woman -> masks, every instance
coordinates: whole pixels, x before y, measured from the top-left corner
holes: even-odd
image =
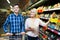
[[[46,23],[42,22],[39,18],[36,18],[37,10],[36,9],[32,9],[30,12],[30,18],[27,18],[25,24],[26,33],[28,37],[28,40],[38,40],[39,30],[39,25],[46,26],[49,22],[49,21]]]

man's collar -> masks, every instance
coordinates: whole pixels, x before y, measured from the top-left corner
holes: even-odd
[[[19,14],[14,13],[15,16],[18,16],[20,14],[18,13]]]

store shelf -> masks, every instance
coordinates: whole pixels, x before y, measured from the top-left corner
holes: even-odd
[[[43,11],[49,11],[60,10],[60,8],[52,8],[54,9],[49,9]]]
[[[32,4],[28,7],[28,10],[33,8],[37,8],[41,6],[51,6],[52,4],[52,6],[57,3],[59,2],[60,4],[60,0],[41,0],[37,2]]]
[[[48,37],[47,34],[45,34],[41,29],[39,32],[42,36],[42,38],[47,38]]]
[[[48,19],[50,18],[41,17],[41,19],[49,20]]]
[[[28,9],[30,9],[34,7],[39,4],[40,4],[45,0],[41,0],[39,1],[34,4],[32,4],[31,7],[30,5]]]
[[[48,28],[48,30],[58,35],[60,35],[60,32],[50,28]]]

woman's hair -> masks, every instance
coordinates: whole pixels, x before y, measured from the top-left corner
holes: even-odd
[[[35,8],[31,9],[30,13],[32,11],[36,14],[37,14],[37,10],[38,9]]]

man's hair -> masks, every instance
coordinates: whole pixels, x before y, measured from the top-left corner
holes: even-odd
[[[17,5],[19,6],[19,4],[14,4],[13,7]]]

